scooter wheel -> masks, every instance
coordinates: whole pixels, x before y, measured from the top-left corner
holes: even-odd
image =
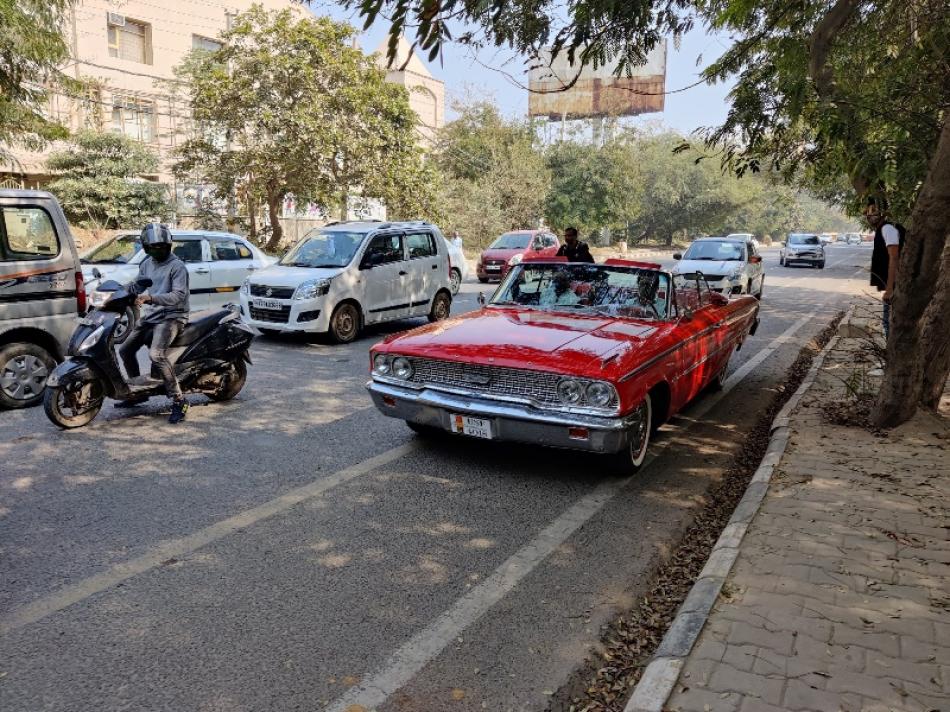
[[[246,363],[240,359],[231,363],[231,369],[227,375],[223,380],[221,386],[216,390],[207,392],[208,397],[212,400],[220,402],[229,400],[235,397],[243,388],[246,382],[247,374],[247,370]]]
[[[50,421],[61,428],[70,429],[84,426],[93,420],[101,409],[103,402],[103,394],[102,383],[97,379],[80,384],[74,384],[68,387],[59,386],[46,388],[44,395],[44,410]]]

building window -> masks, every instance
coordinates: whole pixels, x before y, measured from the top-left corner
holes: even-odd
[[[110,57],[146,64],[152,64],[151,35],[151,28],[149,24],[130,20],[118,15],[110,14],[108,20],[108,40]]]
[[[192,34],[192,43],[193,49],[206,51],[210,52],[214,52],[222,48],[222,43],[218,41],[201,36]]]
[[[133,139],[145,142],[152,142],[155,138],[155,103],[150,100],[127,96],[113,96],[112,121],[112,130]]]

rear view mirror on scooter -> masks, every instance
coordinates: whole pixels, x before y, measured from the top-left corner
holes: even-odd
[[[153,285],[153,282],[150,278],[145,277],[136,279],[134,283],[136,288],[140,291],[147,289]]]

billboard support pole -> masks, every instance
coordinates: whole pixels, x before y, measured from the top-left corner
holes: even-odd
[[[560,126],[560,142],[563,143],[565,136],[564,137],[565,132],[566,114],[564,111],[561,115]]]

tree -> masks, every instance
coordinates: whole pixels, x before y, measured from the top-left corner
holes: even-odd
[[[894,301],[885,375],[873,418],[878,425],[893,425],[908,419],[919,405],[932,408],[950,373],[950,352],[946,345],[950,324],[946,215],[950,210],[950,9],[945,0],[804,0],[795,4],[782,0],[633,0],[621,3],[580,0],[569,5],[533,0],[493,0],[459,3],[455,0],[344,0],[371,21],[385,14],[394,37],[408,24],[415,24],[418,44],[435,55],[451,36],[449,20],[473,23],[478,29],[461,35],[460,41],[509,46],[531,56],[546,44],[583,64],[602,65],[617,57],[620,73],[636,62],[666,34],[681,35],[697,17],[737,38],[736,44],[703,73],[708,82],[735,77],[731,109],[724,124],[705,133],[707,147],[722,152],[723,166],[739,174],[765,169],[779,171],[788,182],[805,181],[820,188],[839,184],[843,175],[850,181],[844,198],[855,210],[870,197],[889,200],[895,217],[906,220],[909,230],[902,254]]]
[[[48,187],[56,195],[70,220],[86,227],[99,228],[123,228],[140,227],[144,223],[155,218],[164,219],[170,212],[166,186],[140,178],[144,175],[154,174],[158,168],[158,157],[145,145],[119,134],[84,131],[77,134],[66,148],[51,154],[47,161],[47,167],[59,176]]]
[[[46,117],[44,111],[48,88],[55,84],[76,88],[79,84],[62,74],[60,67],[70,57],[62,29],[70,4],[70,0],[0,0],[0,162],[11,158],[5,146],[20,145],[28,149],[39,150],[52,140],[64,138],[69,134],[66,128]]]
[[[235,18],[230,29],[220,35],[223,47],[215,52],[194,52],[177,71],[189,96],[198,135],[183,144],[174,170],[179,177],[213,184],[221,197],[247,205],[252,235],[256,235],[258,209],[266,209],[271,231],[266,247],[274,250],[283,237],[279,220],[284,199],[292,194],[298,204],[310,201],[345,212],[350,195],[384,198],[402,210],[433,206],[435,186],[423,178],[427,175],[417,143],[417,116],[410,110],[406,89],[385,81],[385,74],[375,66],[374,60],[349,44],[355,32],[350,26],[324,18],[299,19],[289,10],[267,12],[258,4]]]
[[[454,105],[459,116],[443,128],[438,135],[432,158],[443,176],[442,201],[450,223],[446,227],[458,230],[476,245],[485,246],[503,231],[536,227],[544,214],[544,199],[550,183],[550,177],[533,126],[529,122],[506,119],[490,101],[465,101]]]

